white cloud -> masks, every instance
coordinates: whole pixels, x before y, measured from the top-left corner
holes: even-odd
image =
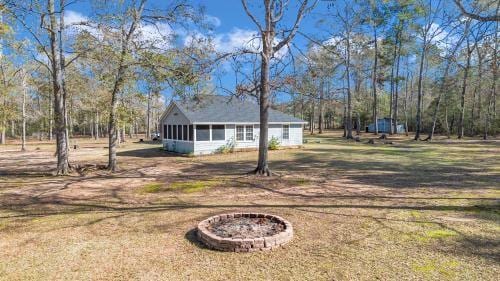
[[[187,46],[202,41],[209,41],[212,45],[215,51],[222,53],[236,52],[242,50],[247,50],[257,52],[261,51],[261,39],[259,33],[254,30],[236,28],[236,27],[229,32],[216,34],[211,37],[200,33],[191,34],[185,37],[184,44]],[[274,55],[280,59],[288,53],[288,47],[284,47]],[[275,38],[274,43],[278,45],[279,39]]]
[[[67,34],[72,35],[82,31],[86,31],[97,37],[101,37],[101,34],[95,26],[93,26],[89,18],[86,16],[78,12],[70,10],[66,10],[64,16],[64,22]]]
[[[221,25],[221,21],[218,17],[209,15],[206,15],[205,18],[206,22],[210,24],[215,27],[219,27]]]
[[[230,32],[216,35],[213,40],[214,44],[216,50],[222,52],[230,52],[243,49],[247,49],[253,51],[258,51],[260,48],[260,38],[257,32],[252,30],[248,30],[236,28],[233,28]]]
[[[138,29],[138,34],[137,41],[144,44],[150,44],[156,48],[163,49],[167,49],[171,47],[170,40],[174,34],[173,30],[172,30],[168,24],[163,23],[155,24],[149,24],[141,25]]]
[[[67,10],[64,15],[64,19],[65,25],[70,26],[79,23],[84,22],[88,22],[89,18],[80,13],[76,12],[77,11]]]

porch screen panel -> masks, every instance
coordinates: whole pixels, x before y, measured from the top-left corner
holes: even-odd
[[[225,126],[223,125],[212,125],[212,140],[225,140]]]
[[[188,140],[188,136],[187,127],[188,127],[187,125],[183,125],[183,140],[186,141]]]
[[[210,130],[209,125],[196,125],[196,140],[199,141],[209,141],[210,139]]]
[[[177,125],[178,133],[177,131],[178,135],[178,138],[176,139],[181,140],[182,140],[182,125]]]
[[[172,125],[173,140],[177,140],[177,125]]]

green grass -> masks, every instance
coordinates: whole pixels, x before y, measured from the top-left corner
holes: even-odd
[[[446,229],[435,229],[433,230],[428,230],[426,231],[422,234],[417,237],[417,241],[418,240],[422,242],[428,242],[434,239],[441,239],[441,240],[453,237],[458,236],[458,233],[454,231]]]
[[[433,276],[438,275],[440,279],[443,278],[447,280],[451,279],[455,276],[455,272],[457,268],[459,268],[460,264],[457,260],[442,261],[434,259],[427,259],[422,262],[413,264],[412,269],[417,273],[421,274],[427,279],[431,279]]]
[[[187,193],[193,193],[202,191],[223,183],[223,181],[219,180],[199,180],[197,181],[182,181],[171,183],[169,186],[170,189],[175,190],[181,191]]]
[[[155,182],[151,182],[153,183],[149,183],[143,186],[141,190],[141,193],[156,193],[160,191],[163,185],[161,183]]]

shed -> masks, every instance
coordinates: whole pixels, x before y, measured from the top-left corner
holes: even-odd
[[[389,118],[379,118],[381,119],[377,119],[378,128],[378,132],[383,133],[390,133],[390,129],[391,119]],[[367,132],[371,133],[375,132],[375,125],[376,124],[372,123],[367,126]],[[397,132],[395,133],[404,133],[405,131],[404,125],[398,123],[397,128]]]
[[[255,149],[259,146],[260,124],[260,110],[258,104],[249,100],[244,100],[234,97],[215,95],[206,95],[196,99],[172,101],[160,118],[162,143],[165,150],[174,152],[197,155],[214,153],[226,146],[231,146],[235,149]],[[303,144],[303,125],[308,122],[269,108],[269,126],[268,139],[277,138],[281,146],[298,146]]]

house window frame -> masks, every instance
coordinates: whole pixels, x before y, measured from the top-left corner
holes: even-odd
[[[244,137],[245,141],[252,142],[255,140],[254,133],[254,126],[253,124],[251,125],[245,125],[244,128]],[[246,130],[249,128],[251,128],[251,138],[249,139],[247,139],[248,135],[248,131]]]
[[[290,139],[290,125],[289,123],[287,124],[282,124],[282,140],[284,140],[289,141]],[[285,125],[287,128],[287,136],[285,139]]]
[[[254,124],[248,123],[244,124],[235,124],[235,141],[238,142],[253,142],[256,140],[255,135],[255,129]],[[238,132],[237,133],[238,127],[243,127],[243,140],[238,140],[237,136]],[[247,128],[250,127],[252,128],[252,138],[250,139],[247,138]]]

